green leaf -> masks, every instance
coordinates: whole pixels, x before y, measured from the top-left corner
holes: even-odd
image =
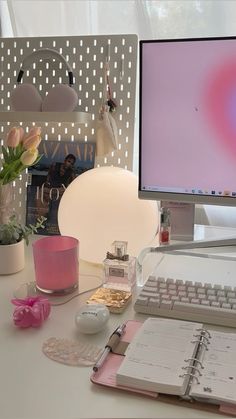
[[[8,163],[11,161],[10,157],[8,153],[8,151],[6,147],[2,146],[2,151],[5,162]]]

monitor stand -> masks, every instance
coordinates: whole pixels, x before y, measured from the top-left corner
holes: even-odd
[[[181,254],[181,251],[190,251],[184,254],[187,255],[194,255],[191,249],[209,249],[220,248],[223,253],[223,248],[230,247],[236,248],[236,236],[232,237],[206,240],[198,240],[179,243],[167,245],[159,246],[152,246],[144,248],[139,254],[136,261],[136,271],[137,285],[141,287],[144,283],[143,272],[143,266],[144,260],[147,255],[156,254],[168,253],[173,254]],[[204,257],[210,257],[207,252]],[[222,256],[222,259],[228,259],[228,257]],[[203,256],[200,252],[199,256]],[[235,262],[235,255],[233,259]],[[194,254],[198,256],[198,253]],[[216,257],[219,258],[219,255]],[[232,260],[232,256],[230,259]]]
[[[195,208],[195,204],[189,203],[182,203],[171,201],[160,201],[160,208],[168,208],[170,212],[171,226],[171,240],[184,241],[192,241],[194,238],[194,230]]]

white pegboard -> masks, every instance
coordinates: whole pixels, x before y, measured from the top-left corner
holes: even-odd
[[[96,159],[95,166],[113,165],[132,170],[134,133],[135,105],[137,54],[137,35],[103,35],[99,36],[88,36],[29,38],[2,38],[0,42],[1,53],[0,70],[0,116],[1,120],[0,133],[1,143],[12,125],[22,125],[26,131],[35,123],[42,127],[42,137],[47,140],[96,141],[96,121],[103,97],[104,89],[105,63],[109,64],[109,76],[113,97],[117,104],[116,112],[112,114],[116,122],[118,130],[118,149],[105,157]],[[78,94],[79,100],[76,110],[82,122],[77,122],[78,118],[73,122],[63,121],[52,121],[48,118],[39,122],[40,116],[36,122],[26,118],[19,120],[19,116],[11,111],[10,95],[17,83],[17,76],[21,65],[24,58],[34,51],[41,48],[51,48],[63,55],[72,68],[75,82],[74,87]],[[44,60],[31,65],[30,69],[26,71],[23,77],[23,82],[34,84],[44,98],[50,88],[59,83],[68,83],[68,78],[65,67],[57,61]],[[15,205],[25,213],[25,175],[22,180],[16,182],[15,191]],[[89,118],[83,118],[86,112]],[[73,120],[73,114],[69,121]]]

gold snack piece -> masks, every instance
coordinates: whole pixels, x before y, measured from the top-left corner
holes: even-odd
[[[96,303],[105,304],[111,313],[119,313],[123,312],[126,307],[131,300],[132,295],[130,292],[116,289],[106,288],[100,288],[96,290],[96,291],[87,301],[87,303]]]

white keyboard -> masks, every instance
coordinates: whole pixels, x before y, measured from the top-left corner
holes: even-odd
[[[148,280],[143,287],[136,300],[134,306],[135,311],[141,313],[160,316],[212,324],[232,327],[236,327],[236,287],[216,285],[205,283],[186,281],[168,278],[167,279],[153,276],[149,276]]]

